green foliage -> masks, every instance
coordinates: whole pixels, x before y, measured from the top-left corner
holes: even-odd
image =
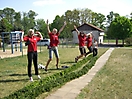
[[[51,25],[51,31],[54,27],[55,28],[59,31],[60,29],[63,25],[65,20],[64,21],[64,17],[60,17],[58,14],[53,21],[53,23]],[[68,36],[66,32],[67,31],[65,27],[64,30],[61,32],[60,37],[61,38],[67,38]],[[72,34],[71,32],[70,34]]]
[[[23,30],[23,28],[21,20],[21,13],[20,12],[16,12],[14,18],[14,27],[13,31],[18,31]]]
[[[12,26],[8,21],[6,18],[3,18],[0,23],[0,28],[1,26],[0,31],[1,32],[6,32],[4,31],[9,32],[11,31],[13,27]]]
[[[93,11],[92,16],[92,21],[91,21],[93,25],[98,26],[100,28],[105,29],[104,24],[104,22],[106,19],[104,15],[100,13],[94,13]]]
[[[53,23],[50,23],[50,27],[52,31],[53,28],[57,28],[59,30],[63,24],[64,21],[68,22],[66,26],[60,35],[60,38],[72,38],[72,35],[71,30],[75,29],[74,28],[73,26],[75,25],[77,26],[81,25],[85,23],[90,23],[100,28],[105,29],[105,22],[108,25],[110,25],[113,20],[117,17],[120,16],[118,13],[114,13],[112,10],[108,16],[107,14],[107,21],[104,14],[93,12],[93,11],[87,8],[83,8],[85,9],[81,9],[67,10],[62,16],[56,15],[55,20],[54,18]],[[25,12],[14,12],[16,11],[12,8],[8,8],[8,7],[1,10],[0,11],[0,32],[4,32],[20,30],[24,30],[25,34],[27,34],[28,30],[31,28],[36,29],[36,28],[41,32],[44,37],[44,38],[48,38],[47,32],[47,28],[44,20],[43,19],[39,19],[35,20],[35,19],[38,14],[35,12],[31,10],[30,9],[27,13]],[[113,31],[109,30],[108,32],[108,36],[112,36],[114,35],[110,33]],[[6,21],[3,25],[2,20],[6,19]],[[127,26],[125,27],[128,28]],[[127,22],[125,23],[127,24]]]
[[[132,32],[132,24],[129,19],[125,17],[119,17],[121,16],[117,17],[112,21],[112,24],[111,22],[110,26],[108,30],[108,34],[112,39],[114,37],[115,38],[124,40],[125,38],[130,37],[130,36]]]
[[[0,10],[0,15],[1,19],[0,22],[1,20],[0,24],[1,22],[0,27],[0,32],[4,32],[15,31],[24,30],[26,32],[29,30],[27,29],[34,28],[35,24],[35,17],[38,15],[33,11],[31,10],[27,13],[23,12],[23,14],[19,12],[14,12],[16,11],[12,8],[7,8],[9,7],[5,8],[2,10]]]
[[[48,38],[48,35],[47,26],[44,20],[45,19],[38,19],[37,18],[36,23],[35,29],[41,32],[43,36],[43,38]]]
[[[104,23],[106,19],[104,15],[100,13],[93,12],[93,11],[87,8],[83,9],[74,9],[73,11],[69,10],[66,11],[64,15],[66,21],[73,26],[74,25],[78,26],[83,24],[86,23],[90,23],[100,28],[104,29]],[[72,27],[71,31],[73,29]]]
[[[108,16],[107,14],[107,24],[110,25],[111,23],[115,18],[121,16],[117,13],[114,13],[112,10],[109,14]]]

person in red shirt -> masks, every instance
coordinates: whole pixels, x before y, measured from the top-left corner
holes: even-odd
[[[86,53],[85,44],[86,38],[86,34],[83,32],[79,32],[75,25],[74,26],[74,27],[78,35],[79,44],[79,48],[80,52],[81,55],[80,55],[75,58],[75,62],[77,62],[79,58],[83,57],[83,55],[84,57]]]
[[[59,47],[57,47],[59,43],[59,38],[58,38],[60,34],[63,30],[66,25],[66,22],[64,22],[64,24],[60,30],[59,31],[58,33],[56,28],[54,28],[52,32],[50,31],[48,21],[47,19],[47,25],[48,33],[50,40],[50,44],[48,48],[49,48],[49,58],[45,67],[45,71],[47,71],[48,66],[53,57],[53,52],[54,52],[56,59],[56,66],[58,70],[59,57],[58,48]]]
[[[21,38],[21,41],[25,41],[26,43],[24,44],[28,47],[27,51],[28,65],[28,75],[30,79],[30,81],[34,81],[33,80],[31,72],[32,62],[33,60],[35,71],[35,75],[37,75],[40,80],[41,78],[38,72],[38,69],[37,56],[38,58],[37,53],[37,42],[43,39],[43,38],[40,32],[37,31],[36,34],[39,36],[34,36],[34,30],[33,29],[29,29],[28,34],[28,35],[23,37],[24,33],[23,31]]]
[[[87,43],[87,47],[89,51],[90,52],[87,52],[85,56],[86,56],[91,53],[93,52],[92,47],[92,43],[93,37],[92,33],[89,33],[87,39],[86,38]]]

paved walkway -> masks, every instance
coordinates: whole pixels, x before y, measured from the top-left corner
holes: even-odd
[[[95,74],[99,71],[101,67],[105,65],[106,62],[111,54],[111,52],[115,49],[113,48],[109,48],[109,50],[108,50],[97,60],[95,64],[87,74],[82,76],[79,78],[71,81],[67,83],[59,89],[52,94],[45,98],[46,99],[75,99],[81,91],[81,89],[82,89],[91,81]]]

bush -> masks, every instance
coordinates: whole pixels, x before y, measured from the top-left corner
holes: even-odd
[[[132,37],[130,37],[125,40],[126,44],[130,44],[128,45],[132,44]]]

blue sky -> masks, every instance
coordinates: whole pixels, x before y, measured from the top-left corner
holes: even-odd
[[[79,9],[86,8],[90,9],[95,12],[105,14],[103,15],[108,15],[110,11],[112,11],[116,13],[118,13],[122,16],[130,15],[130,14],[132,11],[132,0],[0,0],[0,8],[1,10],[7,7],[13,8],[16,12],[20,11],[21,12],[28,12],[30,10],[36,11],[35,12],[39,15],[35,18],[41,18],[45,20],[49,19],[49,22],[52,22],[54,19],[56,15],[60,15],[60,16],[64,14],[67,10],[72,10],[76,8],[81,8]]]

